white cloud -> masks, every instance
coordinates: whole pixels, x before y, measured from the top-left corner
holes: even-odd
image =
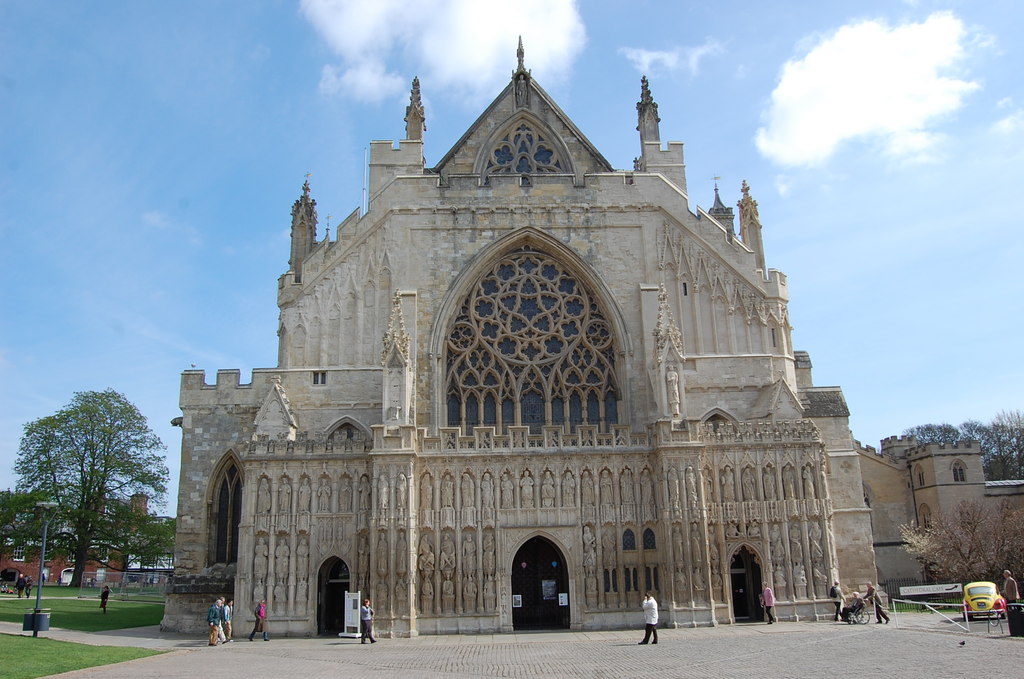
[[[1024,129],[1024,110],[1018,109],[1010,115],[999,120],[992,125],[992,131],[1000,134],[1007,135],[1015,133]]]
[[[319,87],[324,94],[344,94],[366,101],[376,101],[408,88],[413,75],[419,75],[427,91],[454,89],[475,97],[493,93],[494,86],[512,74],[518,37],[523,36],[527,67],[550,82],[563,80],[585,43],[585,31],[575,0],[520,0],[516,2],[480,2],[476,0],[372,0],[302,0],[301,11],[340,59],[340,64],[324,66]],[[413,64],[414,72],[400,73],[387,66],[401,58]]]
[[[925,160],[941,136],[929,129],[942,117],[960,108],[966,95],[979,87],[977,83],[956,78],[951,71],[965,59],[967,35],[962,22],[950,12],[934,13],[921,23],[910,23],[892,27],[881,21],[866,21],[841,27],[837,32],[820,40],[804,57],[786,62],[765,117],[766,125],[758,130],[755,141],[762,154],[784,165],[816,166],[826,161],[844,141],[860,138],[880,138],[888,154],[900,159]]]
[[[650,74],[655,66],[659,65],[667,70],[672,71],[685,67],[689,72],[691,76],[696,76],[699,71],[701,61],[706,57],[721,54],[724,50],[722,45],[712,38],[708,38],[704,43],[695,47],[685,48],[680,47],[669,51],[655,51],[638,48],[623,47],[618,51],[631,62],[641,74]]]

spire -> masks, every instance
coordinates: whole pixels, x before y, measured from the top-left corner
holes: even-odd
[[[735,238],[734,215],[732,208],[727,207],[720,199],[719,188],[717,183],[718,177],[715,177],[714,196],[715,194],[713,206],[708,210],[708,214],[714,218],[727,229],[729,236],[729,243]]]
[[[756,268],[766,273],[765,261],[762,237],[762,228],[760,223],[757,203],[750,195],[750,187],[744,179],[741,186],[742,197],[737,205],[740,212],[740,236],[744,244],[755,253]]]
[[[658,116],[658,105],[653,99],[647,77],[643,76],[641,80],[641,99],[636,105],[638,117],[638,125],[636,129],[640,132],[641,145],[647,142],[660,142],[660,132],[658,124],[661,120]]]
[[[426,130],[424,109],[421,100],[419,79],[417,75],[412,82],[412,87],[410,95],[410,104],[407,106],[405,118],[406,126],[406,139],[411,140],[422,140],[424,131]]]
[[[317,222],[316,201],[310,197],[310,187],[307,174],[302,189],[302,195],[295,202],[292,209],[291,244],[291,253],[289,263],[289,268],[294,274],[294,282],[301,283],[302,269],[302,263],[306,255],[311,252],[316,243],[316,232]]]
[[[513,73],[512,79],[514,84],[515,103],[517,108],[528,108],[530,103],[530,87],[531,73],[524,67],[524,50],[521,36],[520,35],[517,52],[517,69]]]

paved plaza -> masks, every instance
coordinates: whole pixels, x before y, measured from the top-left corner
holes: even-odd
[[[168,650],[167,654],[119,664],[76,671],[61,677],[109,679],[145,679],[151,677],[216,677],[220,679],[263,677],[315,679],[319,677],[430,679],[437,677],[579,677],[583,678],[664,677],[804,677],[885,676],[906,679],[983,675],[987,678],[1019,677],[1024,659],[1024,639],[988,635],[983,624],[970,634],[897,628],[893,625],[852,626],[827,622],[782,622],[774,625],[744,624],[714,628],[659,630],[659,645],[637,646],[643,631],[553,632],[463,636],[425,636],[408,639],[382,639],[375,645],[360,645],[359,640],[332,638],[274,638],[269,642],[242,640],[217,647],[207,647],[205,638],[163,633],[151,627],[90,634],[56,629],[43,634],[51,638],[94,644],[138,646]],[[0,622],[0,632],[20,634],[20,626]]]

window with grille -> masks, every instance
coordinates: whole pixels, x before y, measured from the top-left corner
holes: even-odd
[[[502,258],[475,285],[463,303],[448,332],[446,350],[446,409],[448,426],[462,426],[468,433],[475,425],[494,426],[504,433],[509,425],[527,425],[537,435],[543,425],[565,425],[570,431],[582,424],[596,425],[604,430],[617,422],[618,391],[615,374],[615,344],[610,325],[594,296],[577,277],[545,252],[523,247]]]
[[[636,541],[634,532],[630,529],[626,529],[623,534],[622,541],[622,547],[623,551],[636,551]]]

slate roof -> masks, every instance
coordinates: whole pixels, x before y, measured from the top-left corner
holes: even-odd
[[[811,418],[818,417],[848,417],[850,412],[840,387],[816,387],[801,391],[801,397],[805,404],[805,417]]]

